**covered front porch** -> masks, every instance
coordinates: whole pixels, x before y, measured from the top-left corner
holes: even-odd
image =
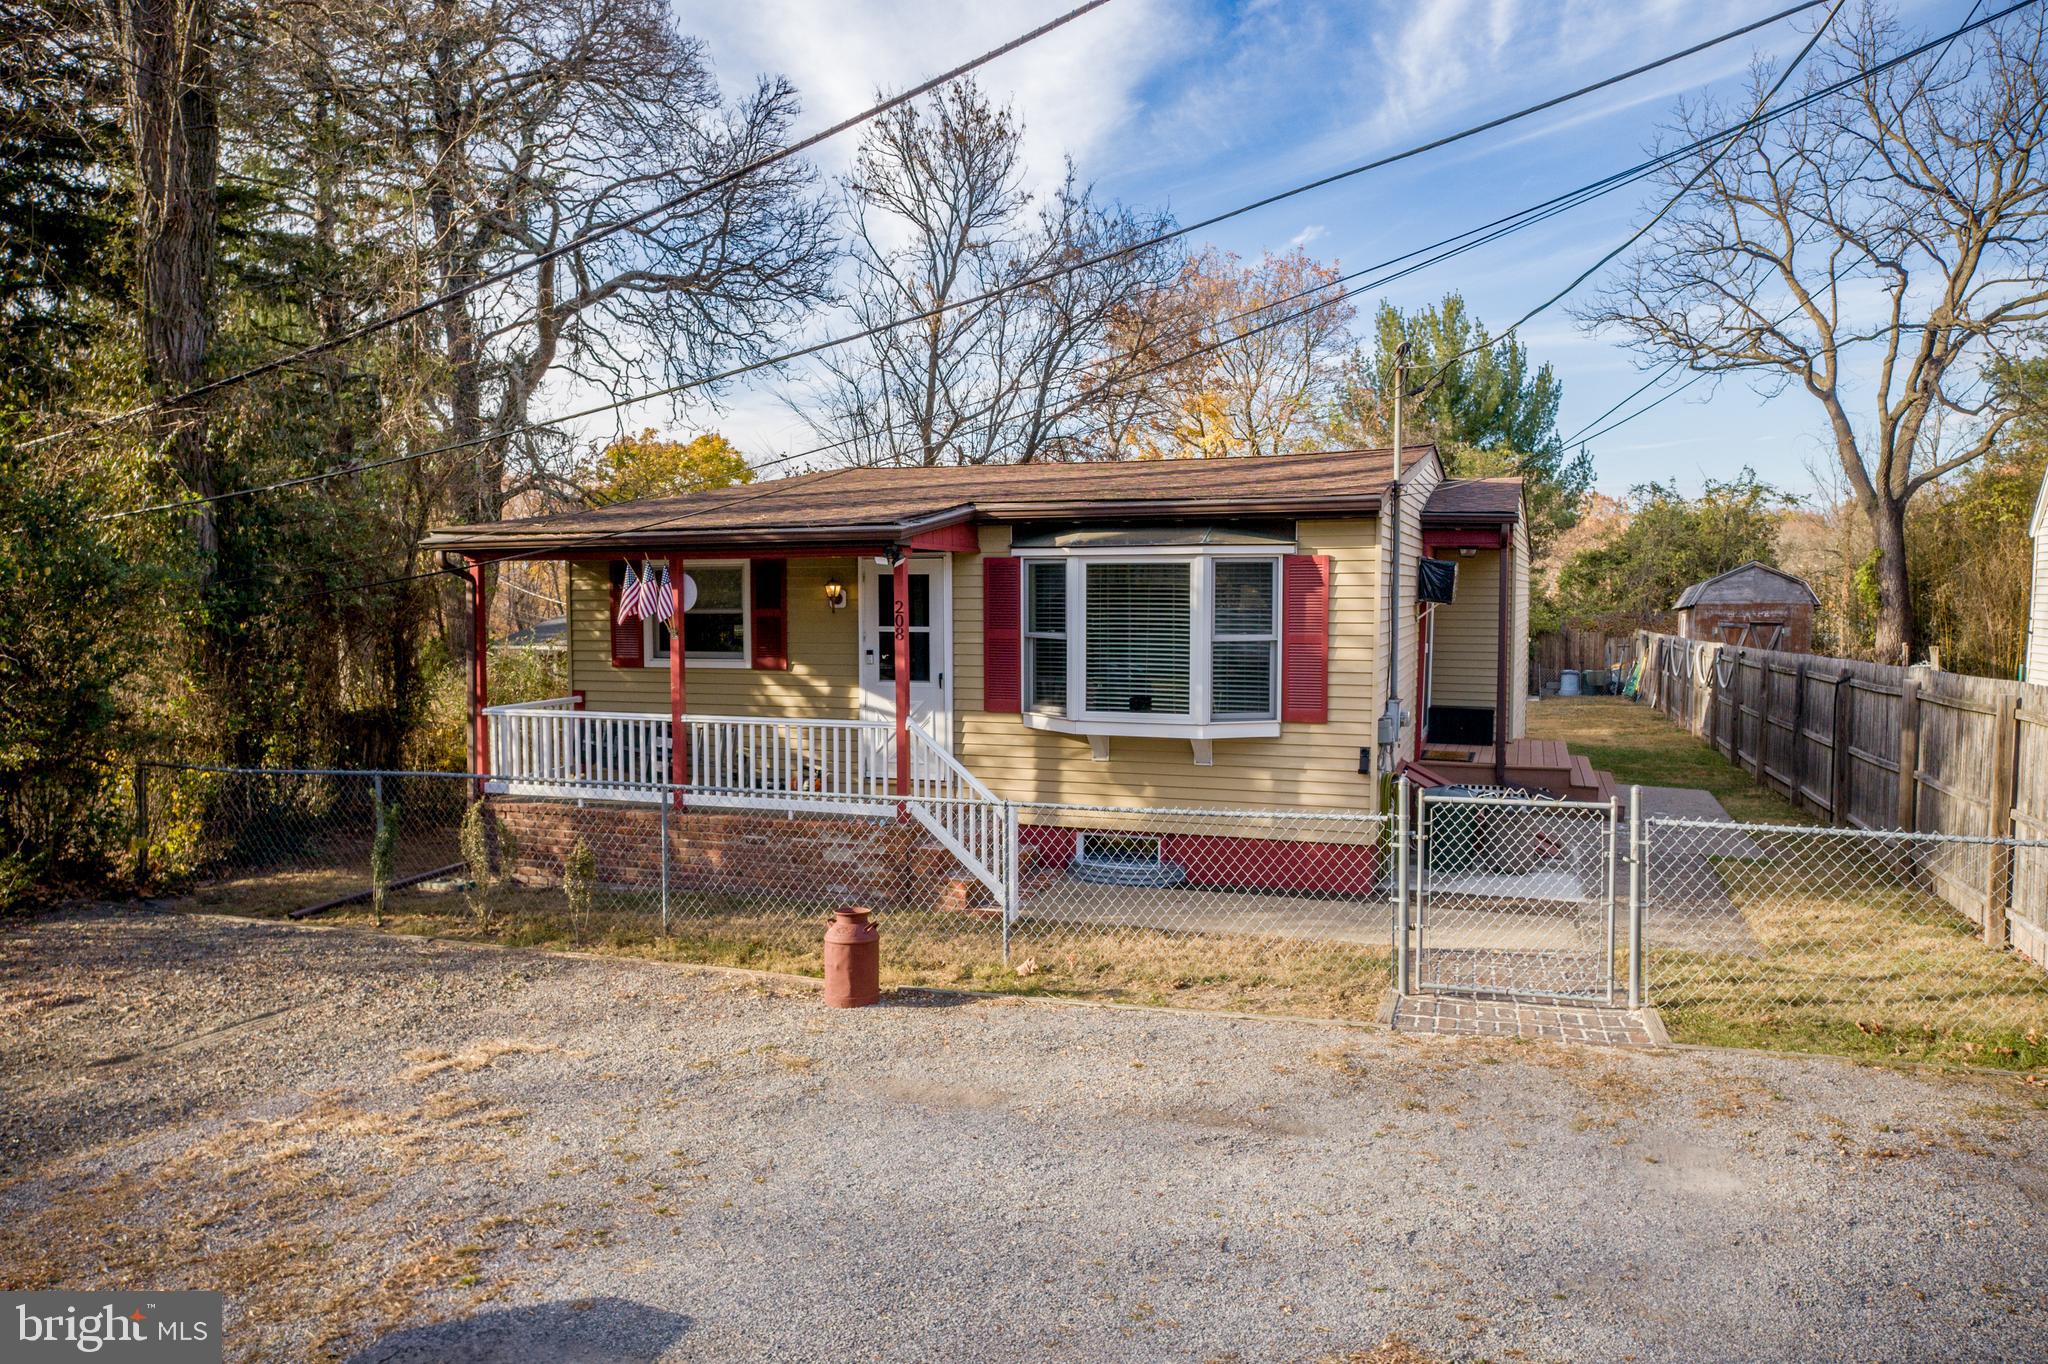
[[[900,727],[892,720],[846,720],[591,710],[581,694],[483,708],[482,738],[487,788],[491,793],[654,803],[668,798],[705,808],[796,810],[822,814],[872,814],[880,803],[902,795],[944,798],[987,789],[951,756],[924,722]],[[899,770],[898,753],[908,754],[908,775]]]
[[[568,562],[568,692],[543,699],[489,705],[489,648],[481,628],[474,639],[471,691],[473,765],[488,795],[555,801],[670,805],[678,811],[781,813],[800,818],[910,819],[958,857],[1000,898],[1007,885],[1006,806],[953,754],[949,669],[952,560],[979,545],[969,526],[922,528],[882,541],[774,536],[676,545],[582,543],[524,547],[518,555],[469,553],[466,566],[476,620],[483,621],[488,565],[513,557]]]

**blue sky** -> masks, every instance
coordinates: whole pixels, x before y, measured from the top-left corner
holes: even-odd
[[[1103,194],[1168,209],[1185,222],[1589,82],[1784,7],[1785,0],[1421,0],[1411,3],[1118,1],[984,70],[981,83],[1022,115],[1033,176],[1049,181],[1066,154]],[[1755,55],[1789,56],[1809,30],[1796,18],[1545,115],[1223,225],[1207,239],[1246,256],[1299,241],[1320,257],[1355,266],[1392,256],[1637,161],[1678,98],[1706,91],[1735,96]],[[678,5],[684,29],[705,39],[720,77],[736,92],[765,70],[787,75],[804,95],[806,131],[860,110],[879,89],[907,86],[1064,10],[1067,0],[968,6],[945,0],[757,0],[745,5]],[[1803,493],[1824,433],[1818,406],[1798,392],[1766,400],[1740,381],[1704,382],[1594,445],[1600,488],[1617,493],[1653,477],[1691,487],[1750,465],[1780,485]],[[1560,286],[1623,238],[1647,213],[1649,186],[1637,186],[1395,284],[1387,296],[1400,307],[1422,306],[1454,288],[1496,329]],[[1533,358],[1554,363],[1565,386],[1560,430],[1574,432],[1648,377],[1620,345],[1586,335],[1560,306],[1524,331]],[[756,457],[815,443],[772,381],[676,417],[657,404],[625,414],[624,424],[718,428]],[[1900,7],[1907,24],[1937,30],[1961,21],[1969,0],[1909,0]],[[828,174],[844,168],[850,135],[816,158]]]

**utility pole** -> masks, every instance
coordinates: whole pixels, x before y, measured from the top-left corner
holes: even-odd
[[[1403,596],[1401,488],[1403,427],[1409,343],[1403,341],[1396,350],[1393,376],[1392,453],[1392,478],[1381,519],[1391,524],[1391,549],[1387,702],[1377,730],[1381,774],[1392,773],[1399,746],[1404,717],[1401,699],[1401,655]]]

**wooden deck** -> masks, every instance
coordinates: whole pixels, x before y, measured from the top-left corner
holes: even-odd
[[[1610,800],[1618,790],[1611,775],[1595,770],[1586,758],[1572,754],[1561,740],[1523,738],[1508,742],[1504,756],[1508,784],[1542,790],[1567,799],[1597,801]],[[1417,760],[1419,766],[1450,784],[1492,784],[1495,780],[1495,746],[1425,743]]]

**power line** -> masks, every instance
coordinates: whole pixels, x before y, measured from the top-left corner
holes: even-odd
[[[1567,211],[1641,179],[1663,166],[1721,139],[1804,108],[1849,85],[1918,56],[1934,46],[1951,43],[1964,32],[2002,17],[2009,9],[1953,31],[1943,37],[1901,53],[1859,74],[1817,89],[1794,100],[1613,173],[1494,220],[1291,295],[1222,320],[1221,325],[1248,318],[1296,298],[1321,293],[1335,284],[1409,261],[1405,267],[1281,315],[1244,332],[1223,336],[1205,345],[1082,393],[1082,399],[1107,391],[1117,384],[1141,379],[1260,334],[1293,319],[1371,291]],[[673,516],[638,523],[593,537],[601,542],[668,528],[714,509],[704,506]],[[1574,435],[1566,444],[1603,435],[1689,388],[1691,381],[1634,414],[1589,435]],[[856,436],[753,465],[757,469],[784,463],[852,443]],[[1599,422],[1661,378],[1660,374],[1594,420]],[[515,554],[482,561],[495,564],[523,557]],[[1496,344],[1512,333],[1511,329],[1488,343]],[[768,486],[754,496],[767,496],[775,490]],[[719,507],[734,505],[730,499]]]
[[[1221,338],[1197,350],[1118,379],[1116,383],[1126,383],[1249,338],[1295,318],[1374,289],[1530,226],[1640,179],[1659,168],[1752,123],[1764,123],[1803,108],[1861,79],[1907,61],[1936,45],[1946,46],[1976,24],[1967,23],[1944,37],[1899,54],[1854,77],[1822,87],[1732,128],[1722,129],[1632,166],[1487,223],[1349,274],[1223,320],[1222,325],[1253,316],[1295,298],[1324,291],[1333,284],[1410,260],[1405,268],[1281,316],[1245,332]],[[612,540],[649,531],[665,529],[714,509],[705,506],[674,516],[629,525],[593,538]],[[1689,388],[1696,378],[1631,415],[1591,433],[1584,427],[1564,443],[1572,444],[1609,433]],[[762,462],[756,469],[794,460],[852,443],[850,438]],[[1601,414],[1589,426],[1600,422],[1669,373],[1668,369]],[[439,575],[436,571],[361,585],[362,590]],[[515,553],[482,561],[493,564],[522,558]],[[1107,383],[1080,395],[1085,398],[1114,386]],[[767,486],[753,496],[767,496],[775,489]],[[322,591],[345,591],[351,588],[344,586]],[[1983,23],[2001,17],[1992,14]]]
[[[1679,204],[1732,149],[1741,133],[1758,125],[1769,102],[1800,67],[1843,8],[1847,0],[1834,0],[1834,6],[1788,65],[1756,101],[1751,114],[1695,172],[1647,221],[1562,287],[1523,314],[1497,337],[1488,339],[1488,347],[1515,335],[1521,327],[1573,292],[1581,284],[1636,243]],[[1487,347],[1475,344],[1443,360],[1415,397],[1434,389],[1454,363]],[[2021,0],[1999,15],[2024,7],[2035,0]]]
[[[611,236],[653,220],[710,191],[732,185],[754,173],[788,159],[924,95],[1046,35],[1107,4],[1110,0],[1085,0],[1082,4],[1011,40],[918,85],[739,168],[711,178],[625,219],[583,232],[565,242],[444,293],[322,341],[168,397],[112,414],[67,430],[24,443],[24,449],[175,407],[347,346],[495,286]]]
[[[1795,5],[1631,69],[1497,117],[1266,196],[1197,221],[973,295],[709,375],[563,415],[408,454],[228,492],[162,502],[92,518],[97,521],[186,510],[239,497],[296,486],[484,445],[619,409],[632,404],[712,386],[931,319],[1176,240],[1271,205],[1487,132],[1621,83],[1752,32],[1830,0],[1803,0]],[[295,359],[288,356],[173,399],[168,399],[30,442],[25,447],[88,431],[280,368]],[[321,345],[328,349],[348,341],[353,333]],[[322,353],[318,348],[298,355]]]
[[[1694,384],[1709,371],[1704,371],[1672,391],[1659,397],[1635,412],[1597,430],[1591,430],[1649,388],[1669,377],[1687,363],[1682,358],[1672,362],[1636,389],[1584,424],[1571,436],[1560,442],[1568,446],[1592,440],[1609,433],[1646,414]],[[1955,41],[1969,30],[1984,0],[1974,0],[1961,25],[1940,41],[1941,51],[1915,83],[1913,93],[1904,103],[1910,105],[1925,88],[1927,80],[1946,58]],[[1771,324],[1773,328],[1782,325],[1799,311],[1796,306]],[[1868,162],[1871,152],[1866,151],[1857,168]],[[1809,95],[1801,103],[1812,103],[1816,96]]]

